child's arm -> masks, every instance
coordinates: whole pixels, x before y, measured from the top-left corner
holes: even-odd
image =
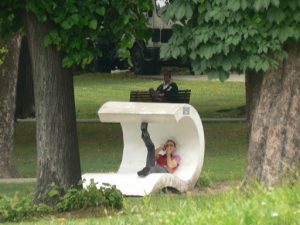
[[[160,151],[163,150],[164,150],[164,144],[160,145],[155,151],[155,158],[158,158],[159,156]]]

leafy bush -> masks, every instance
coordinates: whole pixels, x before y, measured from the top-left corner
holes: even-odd
[[[116,209],[121,209],[123,206],[123,197],[121,192],[114,186],[101,187],[99,190],[93,182],[85,189],[77,189],[73,188],[68,190],[64,196],[61,199],[57,205],[57,208],[59,212],[71,211],[77,209],[97,207],[108,207]]]
[[[14,198],[10,199],[4,196],[0,196],[0,221],[17,221],[23,218],[27,218],[35,216],[41,214],[50,213],[54,210],[52,208],[48,206],[43,204],[35,205],[33,202],[33,197],[31,196],[24,196],[21,199],[17,193],[14,197]]]
[[[25,196],[21,198],[17,193],[13,198],[9,198],[4,196],[0,196],[0,222],[9,221],[18,221],[22,219],[43,215],[54,213],[65,212],[80,209],[92,208],[105,207],[103,208],[121,209],[123,206],[123,197],[120,191],[114,186],[101,187],[99,190],[93,182],[85,189],[78,189],[74,188],[68,189],[63,197],[61,197],[59,201],[55,207],[51,207],[44,204],[35,204],[33,196]],[[54,186],[52,190],[48,193],[52,197],[57,197],[58,192],[56,191]]]
[[[103,189],[105,198],[106,199],[105,206],[107,207],[111,207],[117,209],[122,209],[123,207],[123,196],[121,192],[114,186],[110,187],[112,188],[105,188]]]

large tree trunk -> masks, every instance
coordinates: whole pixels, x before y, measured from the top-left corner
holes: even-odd
[[[29,51],[27,37],[25,36],[22,38],[20,56],[19,60],[18,81],[17,88],[16,111],[16,118],[22,118],[35,117],[34,95],[33,90],[33,78],[31,64]]]
[[[52,203],[56,203],[47,195],[51,188],[52,183],[58,186],[62,192],[71,187],[76,186],[81,178],[81,174],[77,134],[74,97],[73,79],[71,71],[66,69],[62,68],[62,55],[52,47],[44,48],[44,36],[53,28],[52,24],[38,22],[34,15],[28,13],[26,17],[29,44],[33,73],[36,116],[36,135],[38,163],[38,172],[37,176],[38,182],[36,197],[37,202]]]
[[[20,34],[16,33],[6,42],[0,42],[0,47],[4,47],[8,49],[8,52],[4,59],[4,63],[0,67],[0,133],[0,178],[16,177],[18,175],[13,158],[13,146],[14,124],[15,104],[16,94],[18,63],[20,48],[21,38]]]
[[[246,177],[246,181],[251,182],[255,180],[261,181],[267,187],[284,183],[287,179],[296,179],[300,166],[300,75],[300,46],[289,46],[288,51],[289,57],[287,60],[280,62],[278,68],[272,70],[267,74],[264,75],[258,104],[254,114],[249,143],[249,148],[248,165]]]
[[[259,99],[262,81],[263,77],[263,73],[259,73],[251,71],[248,71],[245,76],[245,80],[246,100],[246,113],[248,132],[248,138],[250,135],[252,122],[255,109],[258,103],[258,99]]]

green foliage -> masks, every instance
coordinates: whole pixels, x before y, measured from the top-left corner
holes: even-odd
[[[13,198],[9,198],[4,196],[0,196],[0,221],[18,221],[22,219],[30,218],[43,215],[57,213],[66,212],[79,209],[96,208],[122,209],[123,205],[123,197],[120,191],[114,186],[109,186],[98,189],[94,183],[93,183],[86,188],[88,189],[78,189],[74,188],[68,189],[64,196],[60,199],[56,206],[52,207],[48,206],[44,204],[35,204],[32,196],[31,195],[20,197],[17,193]],[[56,197],[58,193],[54,185],[53,188],[49,193],[50,197]]]
[[[8,49],[3,47],[0,47],[0,65],[3,64],[5,57],[5,56],[8,52]]]
[[[21,23],[22,17],[21,8],[25,6],[25,1],[13,0],[3,0],[1,1],[0,2],[0,38],[8,38],[11,34],[20,30],[21,28]]]
[[[101,187],[98,190],[96,186],[93,182],[85,189],[78,189],[74,188],[67,190],[66,194],[63,196],[57,206],[58,211],[60,212],[73,211],[71,210],[81,209],[103,207],[117,209],[121,209],[123,206],[123,197],[121,192],[114,186],[107,185],[107,187]]]
[[[59,196],[59,190],[58,186],[53,183],[51,185],[51,189],[48,193],[48,195],[50,198],[54,198],[58,196]]]
[[[98,38],[102,38],[108,40],[117,45],[120,50],[120,57],[127,58],[130,56],[129,49],[131,49],[136,38],[141,39],[148,38],[149,32],[145,25],[146,23],[145,12],[151,9],[152,5],[151,1],[136,0],[122,1],[114,0],[110,1],[106,0],[101,1],[95,0],[78,1],[74,0],[54,0],[50,1],[46,0],[36,0],[20,1],[2,0],[0,4],[0,8],[5,10],[0,10],[0,36],[8,36],[14,31],[19,29],[24,26],[20,11],[33,12],[41,23],[52,23],[52,29],[44,39],[45,46],[53,46],[59,51],[64,52],[63,66],[68,67],[77,64],[83,67],[92,62],[93,58],[102,54],[101,49],[96,49],[93,43]]]
[[[20,197],[17,193],[13,198],[9,198],[4,196],[0,196],[0,221],[19,221],[19,220],[31,217],[37,216],[41,214],[49,213],[54,212],[52,208],[43,204],[41,204],[37,205],[33,203],[33,197],[31,196],[26,196]]]
[[[166,20],[171,19],[175,21],[179,20],[182,24],[174,26],[174,32],[168,44],[164,46],[161,52],[161,56],[165,58],[176,58],[180,57],[191,61],[192,69],[198,74],[207,74],[212,77],[218,77],[222,80],[226,79],[230,72],[235,72],[244,73],[248,70],[257,71],[267,71],[272,67],[277,66],[277,61],[287,57],[285,50],[285,45],[294,42],[299,43],[300,39],[300,5],[299,1],[289,0],[285,1],[273,0],[243,0],[239,1],[233,0],[191,1],[183,1],[175,0],[167,10],[164,15]],[[192,12],[192,14],[186,12]]]
[[[114,225],[125,224],[140,224],[151,225],[155,223],[159,225],[172,224],[217,224],[226,225],[241,224],[245,225],[258,224],[270,225],[279,224],[299,224],[300,206],[300,185],[298,181],[297,183],[291,186],[278,187],[271,190],[265,190],[260,185],[249,187],[245,189],[238,189],[232,186],[226,193],[218,194],[204,194],[200,193],[176,195],[167,195],[163,194],[150,196],[143,198],[126,198],[125,205],[122,216],[118,214],[105,216],[100,218],[94,218],[94,216],[86,215],[86,217],[78,219],[79,213],[70,214],[62,221],[54,217],[46,217],[43,219],[30,222],[26,222],[26,224],[106,224]],[[216,191],[222,192],[222,189]]]
[[[172,2],[172,3],[167,9],[165,13],[166,13],[166,20],[170,19],[168,18],[174,16],[177,21],[179,21],[186,18],[190,18],[191,17],[193,13],[193,9],[191,4],[186,0],[176,0]]]

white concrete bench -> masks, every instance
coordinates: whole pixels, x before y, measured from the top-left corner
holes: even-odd
[[[87,173],[82,175],[82,178],[86,180],[84,184],[84,188],[89,184],[92,178],[99,188],[106,183],[116,186],[124,195],[131,196],[143,196],[160,190],[165,187],[171,187],[176,189],[181,192],[187,191],[193,188],[200,175],[203,163],[204,155],[204,134],[202,124],[199,116],[196,110],[190,104],[158,103],[120,102],[107,102],[99,109],[98,114],[101,122],[116,122],[121,124],[123,135],[123,141],[124,143],[122,161],[117,173]],[[174,174],[161,173],[151,174],[143,178],[138,177],[137,172],[145,166],[146,160],[147,150],[141,138],[141,132],[140,128],[141,122],[148,122],[148,130],[152,140],[156,147],[163,143],[168,139],[173,139],[176,143],[176,154],[180,155],[181,159],[180,165]]]

